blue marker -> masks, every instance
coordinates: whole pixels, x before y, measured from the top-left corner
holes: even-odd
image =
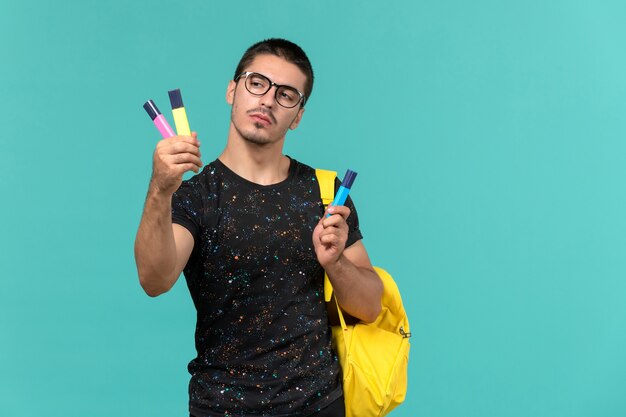
[[[340,187],[333,201],[330,205],[333,206],[339,206],[344,204],[347,198],[353,183],[357,175],[357,173],[349,169],[348,169],[344,177]],[[328,213],[326,217],[331,217]]]

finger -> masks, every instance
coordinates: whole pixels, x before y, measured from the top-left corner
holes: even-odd
[[[192,138],[196,140],[197,146],[200,147],[201,145],[200,141],[197,138],[198,135],[197,132],[192,132]]]
[[[171,144],[168,148],[170,154],[187,153],[191,153],[200,156],[200,151],[198,147],[192,144],[185,142],[176,142]]]
[[[184,163],[186,164],[181,164],[175,165],[175,168],[173,168],[174,173],[179,176],[189,171],[193,171],[194,173],[198,173],[200,168],[199,166],[193,163]]]
[[[179,135],[164,139],[163,142],[170,143],[177,143],[181,142],[188,143],[194,145],[198,147],[200,146],[200,142],[197,138],[196,136],[182,136]]]
[[[334,227],[330,227],[332,228],[327,228],[321,231],[320,234],[320,239],[327,236],[336,236],[341,240],[347,240],[348,234],[347,229],[342,229]]]
[[[171,142],[176,143],[187,143],[197,147],[200,147],[200,142],[197,138],[196,136],[177,136],[178,139]]]
[[[333,227],[341,228],[346,227],[347,229],[347,219],[340,215],[330,215],[332,216],[323,218],[323,224],[324,228]]]
[[[351,211],[348,207],[344,206],[329,206],[326,211],[326,214],[330,214],[332,216],[336,214],[337,214],[346,219],[348,218],[351,212]]]
[[[184,142],[169,142],[165,141],[157,145],[156,153],[161,157],[165,157],[171,155],[182,153],[187,153],[194,154],[198,157],[202,157],[198,148],[192,144]]]
[[[324,234],[320,236],[320,240],[324,245],[329,246],[340,247],[345,246],[345,244],[346,240],[342,238],[342,236],[335,234]]]
[[[179,154],[170,155],[167,159],[167,163],[174,165],[179,165],[184,164],[191,163],[199,167],[203,166],[201,159],[196,155],[188,153],[183,153]]]

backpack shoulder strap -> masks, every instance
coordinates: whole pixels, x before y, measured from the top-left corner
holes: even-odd
[[[333,202],[335,191],[335,179],[337,175],[336,171],[325,170],[321,169],[316,169],[316,176],[319,184],[321,197],[325,208]]]
[[[335,188],[335,179],[337,175],[337,172],[328,170],[316,169],[316,176],[319,183],[321,198],[325,208],[330,204],[331,204],[334,198]],[[330,302],[332,298],[333,288],[327,275],[325,273],[324,284],[324,290],[325,302]],[[345,321],[339,305],[337,304],[338,313],[342,327],[346,329]]]

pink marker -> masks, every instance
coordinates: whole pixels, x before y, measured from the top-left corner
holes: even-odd
[[[150,117],[153,121],[155,125],[160,132],[163,138],[167,138],[172,137],[176,135],[170,126],[165,118],[161,113],[155,104],[152,100],[148,100],[143,106],[146,111]]]

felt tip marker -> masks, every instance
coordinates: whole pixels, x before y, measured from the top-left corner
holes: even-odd
[[[183,104],[182,97],[179,89],[175,89],[168,92],[171,104],[175,125],[178,135],[191,136],[191,133],[187,117],[185,108]]]
[[[150,117],[161,134],[163,138],[167,138],[172,137],[176,135],[170,126],[165,118],[161,113],[155,104],[152,100],[148,100],[143,106],[146,111]]]
[[[330,205],[333,206],[339,206],[344,204],[347,198],[353,183],[357,175],[357,173],[349,169],[348,169],[344,177],[340,187],[333,201]],[[326,217],[331,217],[328,213]]]

